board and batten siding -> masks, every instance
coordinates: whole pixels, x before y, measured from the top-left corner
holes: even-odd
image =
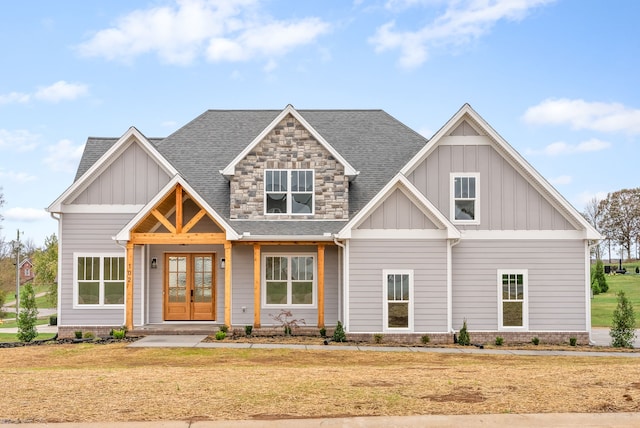
[[[382,204],[360,223],[357,229],[437,229],[434,224],[401,190],[397,189],[387,197]]]
[[[528,293],[529,331],[586,331],[585,242],[577,240],[466,240],[453,247],[452,255],[453,295],[453,328],[458,331],[466,318],[469,330],[485,330],[494,331],[498,329],[498,270],[507,269],[528,269]]]
[[[112,239],[133,216],[133,214],[86,214],[64,213],[61,219],[61,235],[63,240],[60,253],[62,269],[59,275],[60,309],[60,325],[66,326],[81,325],[108,325],[119,326],[124,323],[124,306],[116,308],[99,308],[73,309],[73,303],[74,283],[73,285],[74,253],[108,253],[117,256],[125,256],[127,252]],[[138,285],[140,282],[140,260],[134,267],[134,280]],[[138,292],[134,297],[134,301],[140,301],[139,286]],[[137,257],[140,252],[135,252]]]
[[[253,246],[247,245],[241,245],[233,247],[232,278],[232,325],[252,325],[254,320],[253,250]],[[339,274],[338,251],[335,245],[325,245],[325,326],[336,325],[338,318]],[[285,309],[292,311],[292,319],[304,320],[304,324],[298,323],[302,327],[313,327],[317,325],[317,288],[316,291],[316,305],[312,308],[298,308],[291,306]],[[262,246],[261,251],[261,256],[266,253],[285,253],[289,254],[302,253],[310,253],[317,254],[317,246]],[[261,302],[260,317],[261,326],[279,326],[278,322],[272,318],[280,313],[281,308],[264,307]]]
[[[571,230],[575,229],[558,210],[551,205],[520,171],[516,170],[491,144],[488,137],[481,136],[443,137],[441,144],[419,165],[407,177],[450,221],[451,173],[479,173],[479,183],[480,225],[459,225],[459,229],[484,230]],[[456,144],[446,145],[454,140]]]
[[[170,178],[153,158],[149,156],[139,144],[133,143],[112,163],[93,180],[90,185],[75,198],[72,204],[113,205],[140,205],[145,204],[157,194],[168,182]]]
[[[349,332],[375,333],[383,331],[383,295],[386,285],[383,281],[383,269],[412,269],[414,276],[414,332],[447,332],[447,240],[400,240],[352,239],[349,244],[349,253],[348,328]]]

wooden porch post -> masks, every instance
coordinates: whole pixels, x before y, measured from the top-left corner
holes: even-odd
[[[317,285],[318,289],[317,294],[318,301],[317,310],[318,323],[317,328],[324,328],[324,293],[325,271],[325,244],[319,244],[317,248],[318,256],[317,266],[318,272],[318,281]]]
[[[130,240],[126,246],[126,283],[125,287],[126,291],[126,304],[125,323],[126,327],[130,332],[133,328],[133,285],[134,249],[134,245]]]
[[[255,243],[253,247],[254,249],[254,328],[260,328],[260,315],[261,297],[260,299],[261,278],[260,265],[261,267],[260,258],[260,244]]]
[[[225,282],[224,319],[225,325],[231,327],[231,290],[232,248],[231,242],[226,241],[224,245],[225,251]]]

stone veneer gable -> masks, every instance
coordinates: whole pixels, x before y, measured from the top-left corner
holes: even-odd
[[[315,139],[308,130],[290,114],[279,123],[235,167],[234,175],[230,182],[230,218],[255,220],[266,219],[280,220],[287,219],[316,219],[320,220],[335,219],[346,220],[348,216],[348,180],[344,173],[344,166],[337,161],[326,148]],[[264,214],[264,169],[314,169],[314,193],[315,211],[313,215]]]

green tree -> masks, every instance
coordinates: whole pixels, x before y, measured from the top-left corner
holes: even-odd
[[[38,335],[36,327],[38,312],[35,299],[35,293],[32,284],[28,283],[21,288],[20,297],[20,309],[17,320],[18,330],[17,336],[19,341],[26,342],[30,342]]]
[[[608,291],[608,285],[606,281],[606,277],[604,272],[604,268],[602,260],[598,259],[595,265],[591,267],[591,287],[594,294],[604,293]]]
[[[612,337],[611,346],[616,347],[633,348],[633,343],[636,337],[635,330],[636,327],[635,316],[632,304],[626,296],[624,291],[620,290],[617,295],[617,306],[613,313],[612,326],[610,332],[610,336]]]
[[[47,286],[48,290],[47,296],[50,302],[55,305],[57,302],[57,283],[56,283],[58,263],[58,242],[56,234],[53,234],[45,239],[44,248],[36,250],[33,256],[33,267],[35,275],[34,283],[38,285],[43,285]]]
[[[610,240],[615,243],[619,243],[623,249],[627,251],[627,257],[631,259],[631,253],[632,245],[635,239],[640,233],[640,188],[624,189],[615,192],[609,193],[605,199],[600,201],[599,208],[601,215],[599,224],[601,232]]]

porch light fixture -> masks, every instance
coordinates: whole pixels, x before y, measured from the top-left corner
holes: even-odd
[[[221,269],[225,269],[225,258],[221,258],[220,261],[220,267]]]
[[[157,258],[155,257],[154,256],[151,260],[151,266],[150,264],[151,269],[157,269],[158,264],[157,263]]]

